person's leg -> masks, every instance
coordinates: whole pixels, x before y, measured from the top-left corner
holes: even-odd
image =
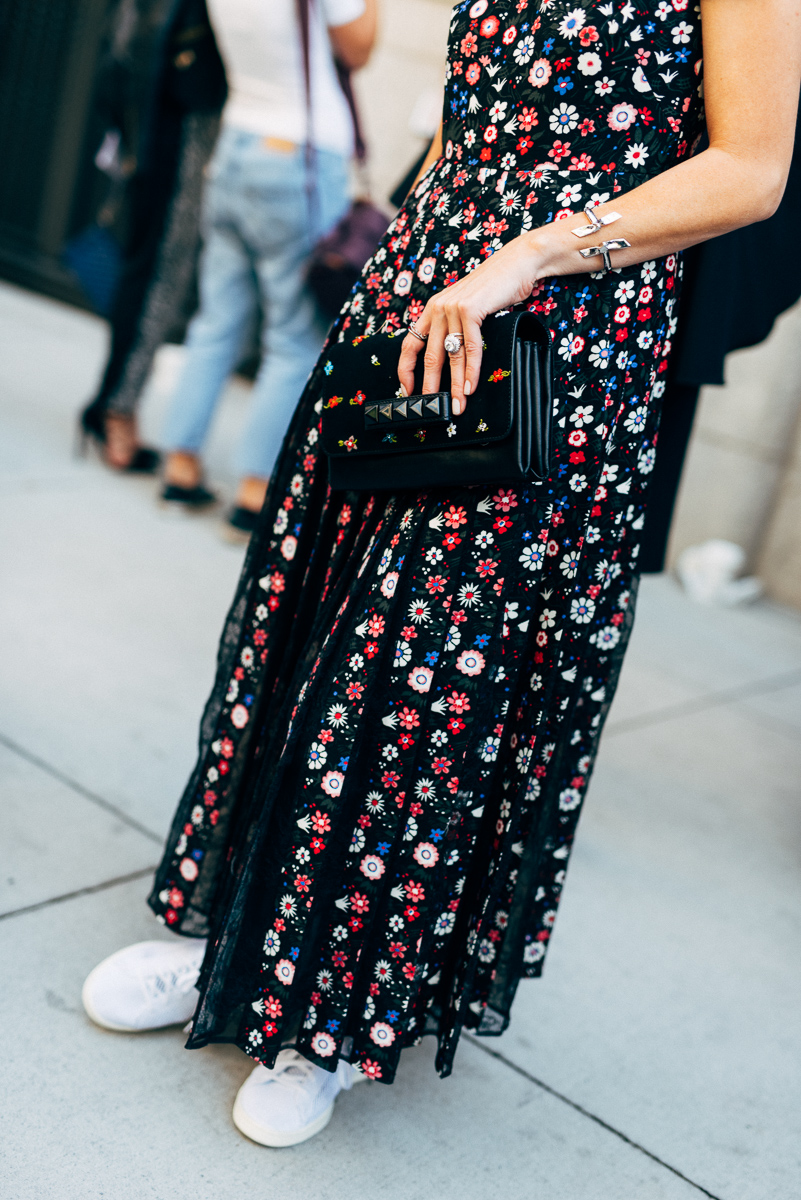
[[[260,509],[266,485],[291,416],[325,336],[325,325],[320,321],[314,301],[305,283],[306,264],[317,238],[339,220],[348,204],[345,164],[340,156],[320,151],[315,157],[316,203],[314,207],[315,225],[310,225],[304,157],[299,151],[296,155],[263,154],[263,186],[253,191],[249,214],[252,241],[257,253],[257,271],[264,319],[262,364],[254,386],[250,415],[242,437],[237,462],[242,479],[237,503],[253,512]]]
[[[223,157],[217,174],[210,182],[206,200],[206,238],[200,265],[200,308],[190,324],[186,342],[187,352],[186,360],[166,418],[162,441],[168,453],[165,480],[183,487],[196,486],[200,476],[199,456],[224,383],[237,362],[254,319],[258,300],[251,257],[238,231],[236,217],[236,190],[239,185],[237,159],[240,135],[226,133]]]

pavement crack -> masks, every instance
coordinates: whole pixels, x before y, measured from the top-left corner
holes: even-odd
[[[604,732],[605,738],[637,730],[666,721],[698,713],[738,701],[747,701],[750,697],[766,694],[796,685],[801,682],[801,668],[758,681],[703,695],[695,699],[666,706],[638,716],[609,723]]]
[[[102,809],[159,846],[163,845],[163,838],[112,803],[106,800],[57,768],[0,732],[0,744],[10,751],[49,775],[89,801]]]
[[[103,891],[132,882],[152,874],[156,869],[157,864],[153,864],[122,876],[91,885],[32,904],[0,913],[0,922],[5,920],[39,911],[49,907]]]
[[[671,1173],[711,1200],[724,1200],[718,1195],[711,1192],[676,1168],[591,1111],[549,1085],[498,1051],[493,1050],[476,1037],[463,1032],[462,1036],[479,1050],[500,1062],[546,1093],[593,1122],[629,1146]]]

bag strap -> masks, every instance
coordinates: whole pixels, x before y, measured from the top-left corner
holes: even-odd
[[[334,57],[334,63],[339,84],[346,100],[349,110],[353,127],[355,156],[362,170],[366,173],[367,150],[362,123],[353,87],[351,69]],[[311,143],[312,123],[311,73],[310,54],[310,12],[312,0],[296,0],[296,7],[300,31],[307,116],[307,143]]]

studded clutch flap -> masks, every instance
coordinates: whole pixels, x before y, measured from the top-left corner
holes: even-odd
[[[350,490],[402,490],[547,477],[549,468],[553,398],[550,334],[532,313],[512,311],[488,317],[482,326],[483,352],[479,383],[460,416],[452,415],[449,368],[446,360],[439,392],[402,397],[399,392],[397,368],[405,330],[387,334],[380,333],[333,344],[323,358],[322,393],[316,406],[322,414],[322,446],[329,459],[329,477],[332,488]],[[418,357],[417,388],[422,386],[423,354]]]

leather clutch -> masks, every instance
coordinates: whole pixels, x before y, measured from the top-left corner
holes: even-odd
[[[324,358],[322,392],[317,405],[322,414],[322,447],[329,460],[329,477],[332,488],[348,490],[402,490],[545,478],[549,474],[553,397],[551,339],[547,328],[529,311],[510,311],[488,317],[482,325],[483,351],[479,384],[467,400],[466,411],[458,416],[452,415],[448,363],[444,366],[440,392],[403,397],[399,392],[397,368],[404,331],[365,336],[332,344]],[[418,358],[416,385],[421,387],[423,367],[421,354]]]

